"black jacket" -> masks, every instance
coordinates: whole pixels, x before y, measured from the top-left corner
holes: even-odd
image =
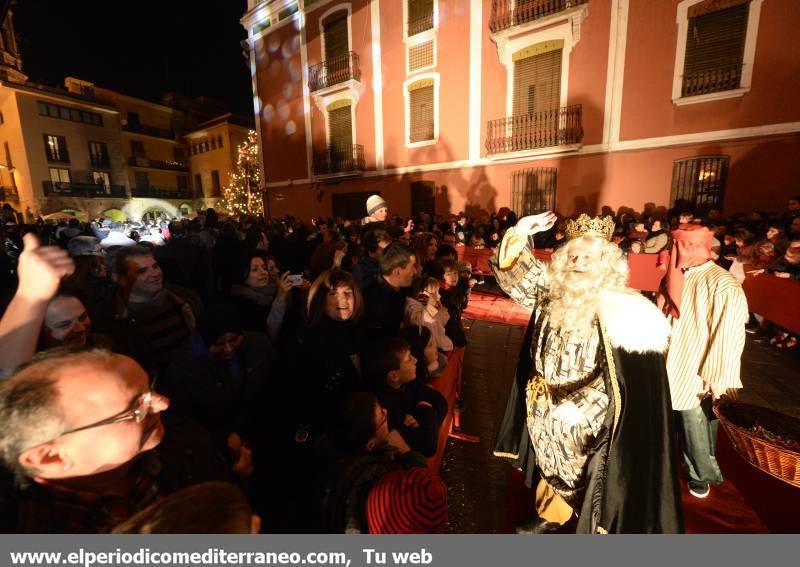
[[[439,435],[439,429],[447,412],[447,403],[442,394],[417,380],[415,380],[395,389],[383,384],[379,385],[376,390],[376,394],[382,406],[386,409],[389,428],[398,430],[411,448],[427,457],[431,457],[436,453]],[[405,415],[410,415],[417,421],[418,427],[411,427],[404,424]],[[419,402],[428,402],[430,406],[423,405],[419,407]]]
[[[369,339],[376,340],[395,336],[399,331],[404,320],[405,310],[406,290],[396,290],[389,285],[382,276],[377,276],[369,286],[364,294],[365,304],[365,321]]]
[[[301,371],[296,378],[298,387],[294,395],[297,403],[298,425],[303,424],[312,434],[321,432],[332,419],[337,409],[350,394],[366,389],[360,369],[360,354],[363,344],[363,334],[360,325],[353,321],[336,322],[326,316],[316,325],[305,330],[297,362]]]

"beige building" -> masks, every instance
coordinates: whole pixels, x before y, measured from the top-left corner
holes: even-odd
[[[198,197],[208,206],[214,207],[221,196],[222,189],[231,183],[231,174],[236,168],[238,156],[237,147],[245,141],[252,126],[244,119],[228,113],[198,125],[184,136],[192,178],[192,183]]]
[[[191,99],[174,94],[165,96],[162,104],[134,98],[73,77],[66,78],[64,88],[47,87],[29,82],[23,72],[9,14],[3,25],[0,36],[0,202],[9,204],[29,221],[37,217],[63,212],[85,219],[121,212],[129,219],[137,220],[151,216],[182,217],[215,204],[236,163],[236,147],[247,137],[248,125],[247,119],[224,113],[219,104],[202,99]]]
[[[87,96],[47,88],[29,83],[2,81],[0,85],[0,140],[3,149],[0,157],[5,165],[1,174],[3,200],[26,216],[26,220],[64,210],[80,212],[83,217],[99,214],[108,209],[122,207],[127,199],[126,169],[120,141],[119,111],[109,105]]]

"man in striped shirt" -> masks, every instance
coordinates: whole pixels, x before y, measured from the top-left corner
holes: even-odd
[[[747,301],[740,284],[732,275],[711,260],[712,233],[708,228],[692,224],[682,224],[672,234],[674,243],[658,304],[671,321],[672,335],[667,357],[667,367],[673,408],[677,413],[682,424],[682,442],[690,494],[703,499],[710,493],[710,484],[721,484],[723,478],[715,457],[718,422],[710,411],[712,401],[718,399],[730,389],[741,388],[740,372],[741,356],[745,341],[745,325],[748,319]]]

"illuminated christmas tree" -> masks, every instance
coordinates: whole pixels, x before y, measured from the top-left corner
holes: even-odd
[[[218,207],[234,215],[250,215],[263,216],[263,202],[261,184],[261,176],[258,152],[259,151],[256,132],[251,129],[246,140],[236,148],[238,153],[236,170],[230,175],[230,184],[223,189],[223,198],[218,202]]]

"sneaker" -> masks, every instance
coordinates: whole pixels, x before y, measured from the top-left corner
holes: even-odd
[[[701,499],[705,498],[709,495],[710,491],[710,487],[709,483],[694,481],[689,481],[687,484],[690,494],[695,497]]]

